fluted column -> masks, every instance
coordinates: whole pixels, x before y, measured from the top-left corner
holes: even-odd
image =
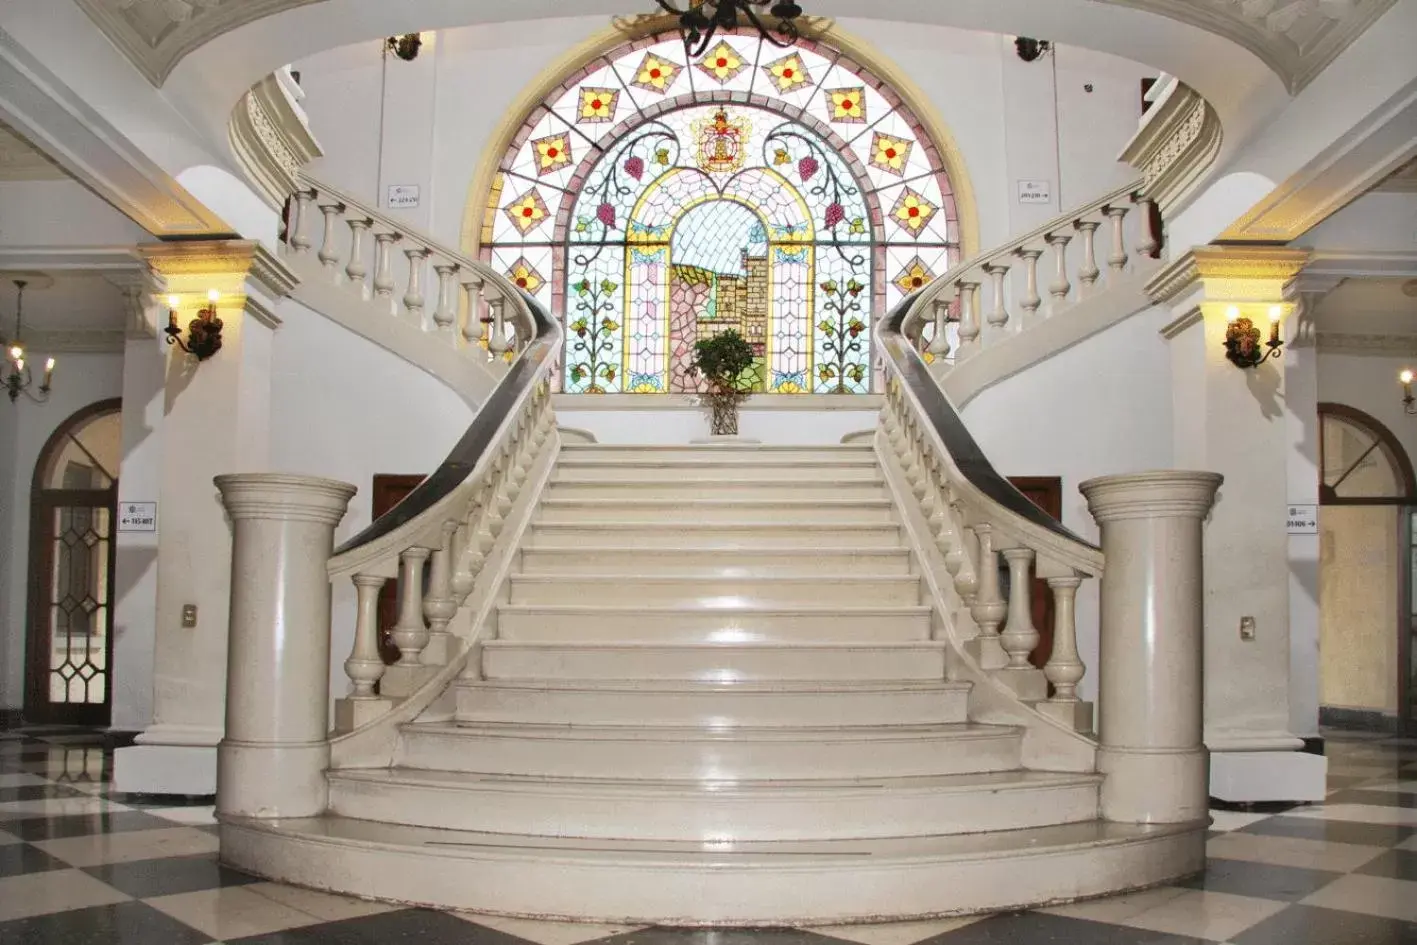
[[[278,474],[219,475],[215,480],[233,528],[225,735],[218,747],[217,810],[223,814],[248,817],[304,817],[322,814],[326,804],[325,770],[329,762],[328,723],[331,585],[325,569],[332,552],[334,531],[356,489],[351,485],[333,480]]]
[[[1210,510],[1221,476],[1208,472],[1162,471],[1095,478],[1079,485],[1100,528],[1106,564],[1101,584],[1098,771],[1106,776],[1100,795],[1104,820],[1139,823],[1201,822],[1208,814],[1208,760],[1203,738],[1202,522]]]

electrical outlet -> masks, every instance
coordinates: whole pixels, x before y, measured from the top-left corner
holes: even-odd
[[[181,619],[181,624],[183,628],[193,628],[197,627],[198,609],[196,604],[187,604],[182,606]]]
[[[1256,632],[1256,624],[1254,616],[1242,616],[1240,620],[1239,631],[1241,640],[1254,640]]]

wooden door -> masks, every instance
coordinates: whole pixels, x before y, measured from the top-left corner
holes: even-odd
[[[1031,598],[1033,621],[1040,635],[1040,642],[1031,655],[1030,660],[1035,667],[1042,668],[1051,656],[1053,641],[1053,602],[1051,593],[1045,580],[1034,577]],[[1061,477],[1010,477],[1010,482],[1037,506],[1055,519],[1061,519]]]
[[[425,476],[414,474],[377,474],[373,477],[372,492],[372,515],[375,520],[394,507],[424,480]],[[399,659],[399,651],[390,636],[397,619],[397,580],[389,580],[384,585],[378,598],[377,619],[380,654],[385,664],[392,664]]]

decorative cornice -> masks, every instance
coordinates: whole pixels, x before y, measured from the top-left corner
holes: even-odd
[[[1368,334],[1319,331],[1316,338],[1316,348],[1322,353],[1334,353],[1401,358],[1417,358],[1417,335],[1403,334]]]
[[[250,272],[253,279],[275,298],[284,298],[299,284],[300,279],[288,264],[272,253],[262,244],[258,244],[253,258]]]
[[[1142,171],[1145,179],[1144,190],[1165,215],[1192,191],[1219,154],[1223,131],[1217,114],[1200,94],[1177,80],[1173,83],[1162,100],[1149,111],[1137,133],[1119,155],[1119,159]]]
[[[1193,253],[1189,251],[1158,270],[1146,283],[1143,290],[1156,304],[1167,304],[1194,286],[1198,280],[1199,274]]]
[[[255,297],[247,295],[244,302],[244,313],[253,318],[259,323],[273,330],[279,328],[284,321],[274,313],[273,309]]]
[[[279,210],[288,196],[295,191],[299,169],[323,153],[280,74],[273,74],[254,85],[233,111],[228,130],[231,147],[256,189],[270,206]]]
[[[1303,269],[1312,255],[1311,250],[1272,246],[1210,244],[1206,246],[1195,247],[1191,252],[1201,279],[1278,281],[1287,283]]]
[[[238,240],[175,241],[141,245],[136,249],[152,270],[163,278],[178,291],[203,291],[213,287],[225,292],[246,295],[245,284],[248,278],[273,298],[285,297],[300,281],[293,271],[259,242]]]
[[[1159,332],[1165,340],[1171,340],[1180,335],[1193,326],[1204,321],[1204,316],[1201,308],[1197,305],[1190,308],[1161,328]]]

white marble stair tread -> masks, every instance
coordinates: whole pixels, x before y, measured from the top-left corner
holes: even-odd
[[[681,840],[734,838],[744,840],[833,839],[978,832],[1016,829],[1096,819],[1100,776],[1011,770],[994,773],[901,777],[708,781],[617,777],[595,778],[525,777],[404,767],[329,773],[332,810],[340,815],[421,826],[537,835]]]
[[[561,600],[592,601],[598,596],[631,599],[655,606],[688,602],[699,606],[729,608],[745,605],[769,606],[795,602],[822,604],[836,602],[861,606],[885,604],[908,605],[919,603],[920,578],[907,574],[860,575],[804,574],[678,574],[623,572],[590,575],[567,572],[536,571],[515,573],[511,579],[511,604],[557,603]]]
[[[265,827],[285,833],[300,833],[327,839],[396,848],[422,847],[437,848],[444,856],[457,856],[459,850],[496,849],[510,856],[596,859],[609,853],[615,863],[631,859],[687,858],[709,864],[729,859],[768,862],[785,856],[805,865],[809,860],[798,858],[895,860],[1011,857],[1020,852],[1057,852],[1072,847],[1085,847],[1195,831],[1198,824],[1148,825],[1093,821],[1009,831],[994,831],[986,833],[803,841],[682,841],[552,837],[421,828],[334,816],[250,821],[233,818],[227,822],[250,828]]]
[[[556,604],[500,604],[498,624],[500,639],[511,641],[582,642],[642,642],[733,643],[741,642],[788,643],[800,641],[827,642],[924,641],[929,639],[931,608],[923,605],[813,606],[802,604],[758,604],[724,607],[684,604],[630,606],[586,603]]]
[[[789,679],[726,681],[664,678],[591,678],[583,679],[547,677],[490,680],[462,678],[454,682],[456,686],[477,688],[489,686],[544,691],[582,690],[613,694],[656,692],[679,694],[719,693],[726,694],[833,693],[923,691],[928,692],[969,692],[974,684],[969,682],[942,680],[923,680],[916,678],[855,680],[795,678]]]
[[[744,725],[725,727],[695,725],[647,726],[637,723],[568,725],[557,723],[492,722],[458,725],[439,722],[414,722],[401,727],[404,736],[437,735],[460,737],[475,735],[532,740],[573,738],[585,741],[618,741],[675,743],[700,742],[746,742],[791,743],[813,741],[838,742],[924,741],[945,740],[962,743],[1021,736],[1023,730],[1016,726],[968,722],[957,723],[881,724],[867,726],[829,725],[808,726]]]
[[[608,480],[580,475],[562,470],[553,476],[548,488],[548,497],[558,498],[569,492],[584,491],[610,493],[599,497],[612,498],[619,494],[628,494],[648,498],[669,498],[676,494],[698,492],[739,494],[758,489],[770,494],[781,492],[798,495],[806,493],[839,496],[843,494],[863,494],[871,498],[886,497],[883,481],[875,482],[858,478],[819,478],[814,480],[796,481],[765,477],[757,478],[748,474],[736,479],[649,476]]]
[[[899,524],[891,522],[874,523],[772,522],[744,520],[736,521],[656,523],[652,522],[598,521],[536,523],[523,549],[535,549],[550,545],[598,542],[644,547],[683,546],[729,549],[764,547],[798,547],[802,545],[827,544],[855,547],[904,547]]]
[[[549,542],[533,548],[522,548],[522,576],[562,573],[586,576],[619,573],[634,563],[654,566],[657,575],[667,579],[698,578],[764,577],[774,575],[815,577],[851,574],[858,577],[911,573],[912,555],[904,546],[845,549],[805,545],[768,548],[747,546],[717,547],[662,545],[649,550],[599,544],[556,544]],[[869,566],[873,569],[864,575],[860,569]],[[541,563],[534,569],[527,569],[530,563]]]
[[[673,526],[717,522],[752,521],[764,523],[871,524],[894,523],[894,504],[883,498],[724,498],[687,497],[663,499],[641,498],[560,498],[552,496],[541,499],[537,509],[535,525],[560,522],[642,522]]]

